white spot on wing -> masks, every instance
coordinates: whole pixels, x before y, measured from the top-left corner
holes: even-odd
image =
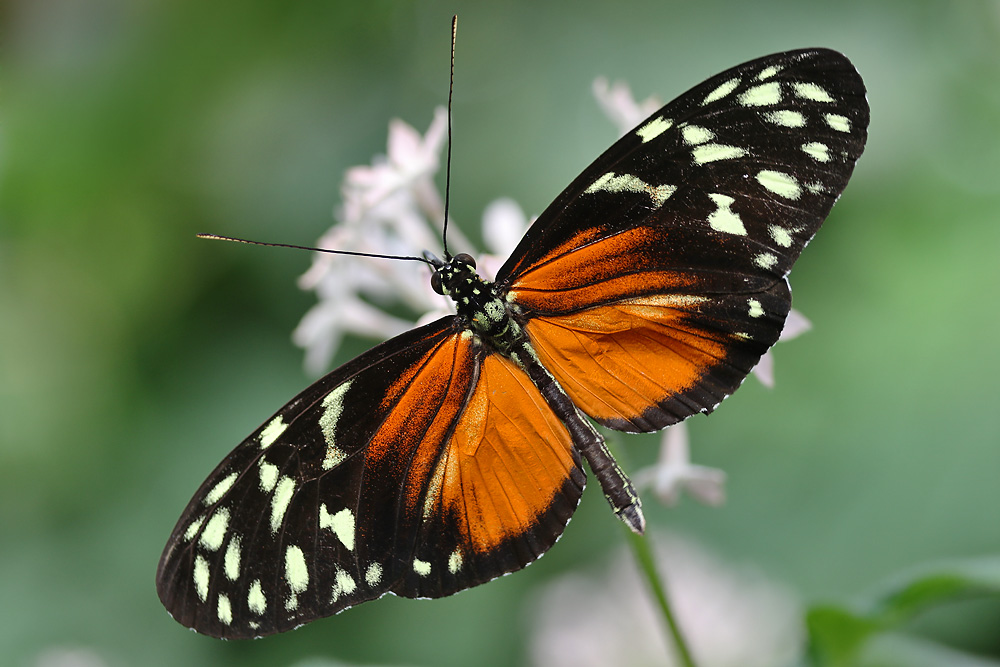
[[[769,225],[769,232],[772,238],[779,246],[787,248],[792,245],[793,240],[789,232],[785,229],[777,225]]]
[[[422,576],[426,576],[430,574],[431,570],[431,565],[429,562],[418,559],[413,559],[413,569],[418,575]]]
[[[714,139],[716,134],[706,128],[695,125],[686,125],[681,130],[682,138],[687,145],[696,145],[705,143]]]
[[[851,131],[850,120],[843,115],[830,113],[824,115],[824,118],[830,128],[837,131],[848,133]]]
[[[230,581],[234,581],[239,577],[239,573],[241,557],[241,539],[237,536],[233,536],[228,544],[224,559],[224,568],[226,576]]]
[[[449,557],[448,564],[448,569],[450,573],[454,575],[462,568],[463,562],[463,557],[460,550],[456,549]]]
[[[272,497],[270,522],[270,526],[272,534],[276,533],[281,523],[291,501],[295,490],[295,481],[289,477],[283,476],[278,482]]]
[[[382,568],[380,564],[376,563],[371,563],[366,570],[365,575],[365,580],[368,585],[374,587],[381,581],[382,575]]]
[[[795,178],[788,174],[782,172],[771,170],[761,170],[756,176],[756,180],[764,187],[775,194],[790,200],[797,200],[801,195],[801,188]]]
[[[770,82],[757,85],[741,93],[737,98],[738,101],[741,105],[750,107],[757,106],[767,106],[774,105],[781,101],[781,89],[778,82]]]
[[[779,65],[771,66],[764,69],[755,77],[759,80],[765,80],[773,76],[783,69],[783,66]]]
[[[764,315],[764,311],[761,304],[758,300],[754,299],[748,299],[748,303],[749,309],[748,313],[751,318],[758,318]]]
[[[804,116],[801,112],[793,110],[778,110],[762,114],[765,120],[779,126],[791,128],[797,128],[805,126],[806,120]]]
[[[259,468],[260,488],[264,493],[269,493],[274,489],[278,476],[278,467],[261,459]]]
[[[210,519],[209,519],[199,540],[199,544],[210,551],[215,551],[219,549],[223,543],[228,526],[230,515],[229,510],[224,507],[217,509]]]
[[[286,579],[291,590],[295,593],[299,593],[303,592],[307,589],[309,581],[309,576],[303,551],[297,545],[290,545],[286,548],[285,563],[285,571]]]
[[[776,264],[777,260],[776,256],[771,253],[761,253],[755,257],[754,262],[756,264],[760,267],[766,269],[770,269]]]
[[[190,524],[182,537],[186,540],[190,540],[194,538],[204,521],[205,516],[201,516]]]
[[[635,307],[664,308],[675,308],[689,309],[711,300],[707,297],[690,295],[671,295],[661,294],[659,295],[648,295],[624,300],[619,303]],[[654,319],[655,313],[650,312],[648,315],[642,315],[648,319]]]
[[[818,161],[824,163],[830,161],[829,151],[828,147],[824,144],[820,142],[809,142],[801,146],[801,149],[808,155]]]
[[[735,203],[735,198],[722,194],[711,193],[707,196],[716,204],[717,209],[708,216],[708,221],[710,226],[717,231],[742,236],[746,235],[747,231],[739,215],[730,209],[731,204]]]
[[[636,133],[641,139],[643,143],[650,141],[660,135],[672,126],[672,121],[659,116],[650,121],[636,131]]]
[[[217,618],[225,625],[230,625],[232,621],[232,608],[228,596],[220,592],[218,599],[217,610]]]
[[[203,504],[207,506],[213,505],[217,502],[225,495],[235,482],[238,476],[238,472],[233,472],[215,485],[203,499]]]
[[[298,605],[297,596],[308,588],[309,576],[307,565],[301,548],[295,545],[289,545],[286,550],[285,559],[285,578],[291,593],[285,604],[287,610],[296,609]]]
[[[331,594],[333,602],[337,601],[340,596],[345,594],[350,595],[355,591],[357,587],[356,583],[349,573],[342,569],[338,568],[336,572],[333,586]]]
[[[196,592],[200,600],[204,603],[207,599],[209,584],[209,566],[207,561],[202,555],[198,554],[195,559],[193,570],[193,580]]]
[[[286,429],[288,424],[284,422],[283,418],[279,415],[272,420],[263,430],[260,435],[260,445],[261,449],[265,449],[274,443]]]
[[[654,208],[659,208],[676,190],[675,186],[665,185],[655,186],[648,184],[634,175],[625,174],[617,175],[613,172],[608,172],[600,177],[583,192],[591,194],[602,191],[612,193],[630,192],[640,194],[647,194],[652,200]]]
[[[349,509],[345,508],[333,515],[330,515],[325,504],[320,504],[319,522],[320,528],[328,528],[333,531],[342,544],[350,551],[353,551],[355,542],[355,519],[353,514]]]
[[[332,390],[323,400],[322,404],[324,411],[319,421],[327,446],[327,454],[321,466],[326,470],[330,470],[340,464],[346,457],[344,451],[335,444],[335,434],[338,422],[342,414],[344,405],[344,398],[351,386],[352,381],[347,381]]]
[[[701,104],[705,105],[723,98],[730,94],[740,85],[740,78],[734,78],[723,83],[705,97]]]
[[[440,498],[440,492],[443,481],[448,465],[448,457],[441,457],[436,464],[435,469],[428,482],[425,496],[422,516],[425,520],[430,516]]]
[[[346,458],[346,453],[334,444],[328,444],[325,457],[322,463],[323,470],[330,470],[341,464]]]
[[[720,144],[705,144],[695,147],[692,151],[692,158],[696,164],[703,164],[716,161],[738,158],[742,157],[746,155],[746,151],[741,148],[733,146]]]
[[[831,103],[835,101],[833,97],[825,90],[817,84],[810,82],[799,82],[792,85],[793,91],[799,98],[815,102],[826,103]]]
[[[266,598],[263,592],[260,580],[258,579],[253,581],[249,589],[247,601],[249,610],[258,615],[262,615],[266,610]]]

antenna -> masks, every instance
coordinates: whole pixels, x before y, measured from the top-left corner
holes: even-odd
[[[433,266],[432,262],[425,258],[412,256],[402,256],[370,253],[354,251],[337,250],[281,243],[275,243],[255,241],[232,237],[201,233],[196,235],[199,238],[225,241],[262,246],[290,248],[332,254],[411,261],[418,261]]]
[[[445,260],[449,261],[451,256],[447,248],[447,231],[449,216],[452,145],[452,104],[454,81],[455,48],[457,31],[457,15],[454,15],[452,21],[452,29],[449,86],[447,113],[448,141],[447,149],[445,199],[443,230],[443,237],[442,241]]]
[[[452,144],[452,104],[454,80],[455,47],[457,31],[457,14],[452,17],[452,29],[447,117],[448,140],[447,146],[445,199],[442,241],[445,260],[450,261],[451,255],[447,248],[447,233],[449,216]],[[407,261],[417,261],[428,265],[433,269],[440,264],[425,257],[403,256],[321,248],[291,244],[254,241],[240,238],[204,233],[195,235],[199,238],[226,241],[253,245],[297,249],[332,254],[373,258],[402,260]]]

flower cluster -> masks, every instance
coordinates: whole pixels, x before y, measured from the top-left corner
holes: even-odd
[[[440,155],[447,137],[447,111],[439,106],[428,129],[423,135],[402,120],[390,121],[386,156],[375,156],[371,165],[353,167],[346,172],[341,189],[343,204],[336,214],[337,223],[317,242],[319,247],[357,252],[407,255],[418,249],[439,248],[445,209],[434,179],[440,168]],[[299,280],[300,288],[317,292],[318,302],[304,317],[292,335],[295,343],[306,350],[305,366],[310,373],[318,374],[328,367],[344,335],[351,334],[384,340],[451,312],[450,302],[431,291],[429,280],[414,280],[414,268],[407,263],[390,261],[356,262],[317,252],[310,269]],[[500,199],[487,206],[483,216],[484,240],[492,253],[479,257],[480,271],[488,276],[496,271],[529,225],[521,209],[512,200]],[[449,244],[460,251],[471,252],[472,248],[456,226],[449,226]],[[411,321],[390,314],[383,308],[395,304],[405,305],[415,314]]]

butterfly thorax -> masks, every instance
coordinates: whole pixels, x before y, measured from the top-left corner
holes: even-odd
[[[485,280],[476,272],[474,259],[466,254],[458,254],[445,263],[435,259],[432,287],[439,293],[447,296],[455,302],[458,315],[466,322],[473,333],[486,340],[502,353],[509,353],[523,338],[522,330],[509,313],[504,301],[496,293],[491,282]]]

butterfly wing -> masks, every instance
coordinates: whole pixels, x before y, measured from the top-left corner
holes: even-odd
[[[779,335],[790,306],[790,293],[784,278],[843,190],[865,145],[869,112],[862,80],[846,57],[833,51],[816,49],[777,54],[740,65],[709,79],[656,112],[597,159],[539,217],[499,273],[497,282],[520,313],[540,358],[582,410],[610,428],[640,432],[656,430],[699,412],[711,410],[737,387]]]
[[[295,398],[232,452],[205,481],[183,513],[164,550],[157,574],[157,590],[166,608],[182,624],[216,637],[246,638],[284,631],[389,592],[409,597],[441,597],[521,568],[549,549],[562,532],[580,498],[585,478],[569,435],[525,374],[508,360],[484,348],[452,316],[387,341],[326,376]]]

